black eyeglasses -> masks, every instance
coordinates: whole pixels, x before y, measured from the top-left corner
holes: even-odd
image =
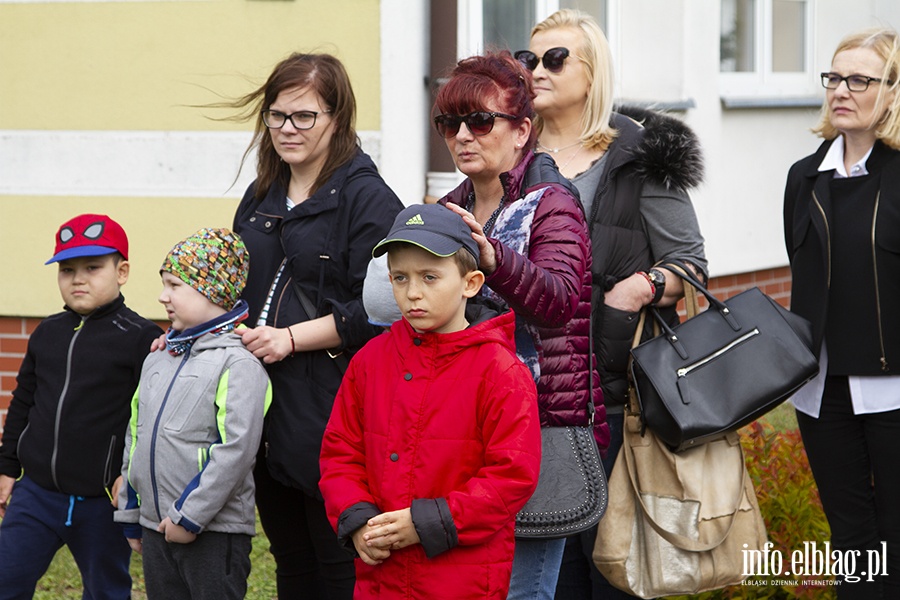
[[[314,112],[316,111],[300,111],[290,114],[286,114],[279,111],[271,110],[263,110],[261,113],[264,124],[271,129],[281,129],[289,119],[296,130],[308,130],[315,126],[316,120],[318,114],[327,114],[331,111]]]
[[[881,83],[883,80],[879,78],[874,78],[856,74],[844,77],[832,72],[822,72],[821,77],[822,85],[827,89],[837,89],[840,85],[842,81],[846,82],[848,90],[852,92],[865,92],[871,83]],[[889,85],[894,83],[891,81],[887,81]]]
[[[442,114],[435,117],[434,122],[437,130],[443,137],[448,139],[457,136],[461,123],[465,123],[470,132],[476,136],[482,136],[491,132],[494,126],[495,118],[502,118],[510,120],[517,120],[516,116],[497,112],[476,111],[463,116],[457,115]]]
[[[543,56],[539,58],[532,52],[528,50],[522,50],[518,51],[513,55],[529,70],[534,72],[539,62],[542,63],[545,69],[552,73],[559,73],[563,70],[566,58],[570,56],[570,50],[564,47],[555,47],[547,50]]]

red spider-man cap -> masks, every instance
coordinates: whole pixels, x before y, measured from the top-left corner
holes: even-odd
[[[48,264],[77,257],[98,256],[119,252],[127,261],[128,255],[128,240],[124,229],[116,222],[106,215],[90,214],[82,214],[68,221],[61,226],[56,235],[55,255],[44,264]]]

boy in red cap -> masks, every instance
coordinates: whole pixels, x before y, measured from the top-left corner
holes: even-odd
[[[162,330],[126,307],[119,288],[126,283],[129,272],[127,236],[121,226],[106,215],[83,214],[63,224],[57,232],[55,254],[46,264],[58,263],[58,284],[66,309],[43,320],[31,336],[8,411],[0,454],[0,600],[29,598],[60,547],[67,544],[81,571],[85,598],[128,598],[131,592],[130,549],[120,526],[113,521],[112,486],[120,472],[126,427],[130,414],[130,401],[139,380],[142,362]]]

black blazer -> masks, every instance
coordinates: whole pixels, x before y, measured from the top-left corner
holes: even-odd
[[[784,200],[784,237],[792,272],[791,310],[812,322],[815,347],[819,348],[822,342],[828,311],[832,258],[831,252],[832,202],[830,186],[834,171],[818,172],[819,167],[832,142],[826,140],[815,153],[795,163],[789,171]],[[838,340],[838,343],[864,344],[868,347],[878,347],[882,361],[870,361],[859,367],[858,375],[900,374],[900,243],[900,152],[891,149],[878,141],[866,163],[870,174],[880,177],[879,196],[875,206],[874,237],[872,247],[875,263],[877,304],[873,298],[873,317],[878,320],[878,335],[868,336],[864,339]],[[869,257],[858,257],[862,261]]]

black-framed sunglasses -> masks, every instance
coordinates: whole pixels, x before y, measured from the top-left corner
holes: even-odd
[[[545,69],[552,73],[558,73],[562,71],[565,63],[566,58],[570,56],[570,52],[568,48],[562,47],[554,47],[546,51],[541,58],[529,50],[522,50],[515,52],[514,57],[518,60],[530,71],[534,71],[539,63],[542,63]]]
[[[843,77],[836,73],[830,72],[822,72],[821,77],[822,85],[827,89],[836,89],[840,86],[841,82],[846,82],[848,90],[852,92],[865,92],[871,83],[880,83],[884,80],[880,78],[875,78],[856,74]],[[889,86],[893,84],[893,81],[888,81]]]
[[[434,117],[434,122],[437,130],[443,137],[448,139],[457,136],[461,123],[465,123],[470,132],[476,136],[482,136],[491,132],[494,126],[495,118],[502,118],[515,121],[517,117],[508,114],[497,112],[476,111],[465,115],[456,115],[442,114]]]
[[[281,129],[289,119],[296,130],[308,130],[315,126],[318,114],[327,114],[331,111],[314,112],[316,111],[299,111],[294,113],[288,114],[273,110],[263,110],[261,113],[264,124],[271,129]]]

